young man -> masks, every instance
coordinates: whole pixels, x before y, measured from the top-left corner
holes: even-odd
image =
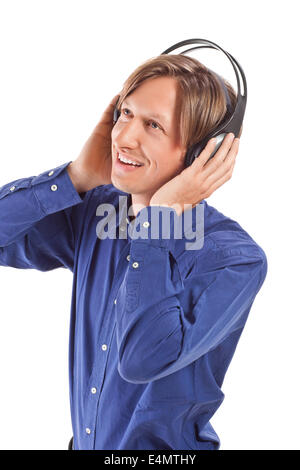
[[[197,71],[199,80],[193,86],[180,81],[192,76],[185,58],[165,56],[142,66],[130,78],[120,95],[115,96],[77,159],[36,176],[14,181],[0,188],[0,265],[45,271],[64,266],[73,272],[73,290],[71,311],[69,360],[70,374],[70,397],[75,449],[218,449],[221,442],[208,421],[224,399],[221,386],[254,299],[266,276],[267,264],[264,252],[238,224],[207,204],[205,198],[231,178],[239,141],[229,134],[212,160],[206,163],[215,146],[212,140],[190,167],[184,169],[184,155],[191,140],[190,125],[181,116],[193,114],[195,107],[185,108],[189,93],[202,103],[197,112],[203,113],[203,99],[209,112],[204,113],[194,130],[204,134],[225,116],[224,96],[217,78],[203,69]],[[197,234],[201,231],[201,244],[187,245],[191,231]],[[121,114],[113,127],[113,112],[118,96]],[[172,74],[157,68],[158,64],[174,66]],[[203,94],[194,93],[195,87],[209,85]],[[189,228],[177,238],[177,228]],[[169,231],[168,238],[163,235],[167,220]],[[184,225],[188,213],[190,225]]]

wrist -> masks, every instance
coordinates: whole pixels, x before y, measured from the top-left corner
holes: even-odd
[[[78,166],[75,161],[70,163],[67,168],[67,171],[72,182],[74,186],[78,193],[81,193],[89,191],[93,187],[91,184],[91,179],[86,175],[84,173]]]
[[[184,210],[181,204],[177,203],[163,203],[155,200],[155,198],[154,198],[150,200],[149,206],[161,206],[170,208],[175,210],[178,216],[180,216]]]

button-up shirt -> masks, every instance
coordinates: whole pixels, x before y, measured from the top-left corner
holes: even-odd
[[[38,175],[13,181],[0,188],[0,265],[42,271],[65,268],[73,273],[73,281],[70,318],[69,377],[71,413],[75,449],[177,449],[219,449],[220,440],[209,421],[224,399],[221,386],[254,300],[264,281],[267,271],[267,260],[264,251],[237,222],[222,214],[204,200],[179,216],[172,208],[156,206],[142,208],[134,220],[130,220],[131,195],[116,189],[112,184],[99,186],[79,195],[67,172],[70,161]],[[187,213],[190,217],[180,237],[174,234],[184,225]],[[163,234],[169,216],[169,234]],[[150,233],[153,228],[158,229],[156,234]]]

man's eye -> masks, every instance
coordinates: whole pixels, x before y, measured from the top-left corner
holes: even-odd
[[[159,125],[154,121],[149,121],[152,123],[150,124],[155,124],[157,127],[157,129],[161,129]]]
[[[153,129],[158,129],[162,130],[162,128],[154,121],[149,121],[150,124],[153,124],[157,127],[153,127]],[[122,108],[121,113],[125,114],[127,116],[130,112],[131,111],[127,108]],[[126,113],[128,110],[128,114]]]

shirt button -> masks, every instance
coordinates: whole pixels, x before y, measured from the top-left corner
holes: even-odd
[[[132,264],[133,268],[137,268],[139,265],[139,263],[135,262]]]
[[[121,231],[125,231],[125,227],[124,226],[120,226],[120,229]]]
[[[52,169],[48,174],[48,176],[52,176],[54,172]]]
[[[14,191],[15,190],[15,186],[11,186],[13,187],[10,187],[10,191]]]
[[[118,303],[117,302],[116,298],[114,301],[114,304]]]
[[[150,225],[151,224],[147,221],[146,220],[143,224],[144,229],[145,228],[148,228]]]
[[[103,351],[107,350],[107,346],[108,345],[104,344],[103,343],[102,348]]]
[[[86,428],[85,430],[87,434],[91,434],[91,432],[90,428]]]
[[[127,260],[130,261],[130,253],[127,257]]]
[[[57,184],[56,186],[55,184],[51,186],[51,190],[54,191],[58,190],[57,189]]]
[[[92,389],[91,387],[91,392],[92,394],[96,394],[97,390],[94,386]]]

